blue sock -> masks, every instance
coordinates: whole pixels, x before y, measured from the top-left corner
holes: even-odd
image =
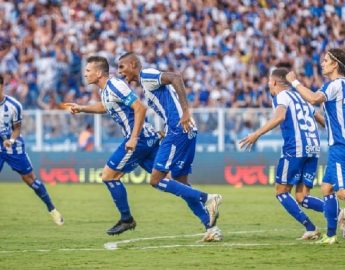
[[[211,227],[209,225],[210,219],[209,215],[205,207],[203,202],[199,201],[189,200],[185,200],[188,206],[192,211],[200,220],[205,227],[207,229]],[[185,184],[190,187],[192,186],[189,184]]]
[[[104,183],[107,187],[110,192],[114,202],[121,215],[121,219],[122,221],[126,221],[132,218],[128,202],[126,189],[122,182],[119,180],[111,180],[109,181],[104,181]]]
[[[34,191],[39,198],[45,203],[47,207],[49,212],[56,208],[55,207],[52,202],[50,197],[46,189],[44,183],[37,179],[30,185],[29,185]]]
[[[310,195],[306,195],[308,196],[305,196],[301,204],[302,206],[306,208],[311,209],[318,212],[323,212],[324,210],[324,201],[317,197],[315,197]]]
[[[338,206],[338,201],[335,194],[334,193],[323,197],[325,198],[324,199],[324,214],[327,221],[327,236],[331,237],[335,235],[336,234],[337,224],[337,219],[339,204]]]
[[[188,200],[200,201],[204,203],[206,202],[207,198],[207,193],[202,192],[193,188],[183,184],[177,181],[168,179],[161,179],[157,185],[154,187],[162,191],[171,193],[177,196],[179,196],[183,198],[187,201]]]
[[[280,194],[276,196],[277,198],[290,215],[292,216],[305,227],[307,231],[313,231],[316,229],[315,225],[311,222],[307,216],[301,209],[296,201],[293,197],[289,192],[285,192]]]

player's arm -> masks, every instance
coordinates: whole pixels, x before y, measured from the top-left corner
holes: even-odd
[[[161,77],[161,84],[164,85],[171,84],[174,88],[176,91],[179,98],[179,101],[181,105],[183,113],[179,123],[181,124],[185,132],[187,132],[194,126],[194,122],[192,121],[191,116],[189,110],[186,94],[184,83],[181,75],[177,73],[171,72],[162,72]]]
[[[323,127],[325,127],[325,119],[321,113],[319,112],[315,112],[314,116],[316,121]]]
[[[260,128],[247,136],[240,141],[240,148],[248,149],[250,150],[253,144],[263,135],[276,127],[285,120],[286,112],[286,107],[281,105],[278,105],[276,109],[275,113],[271,119],[264,125]]]
[[[297,79],[297,78],[296,74],[292,71],[290,71],[286,76],[287,81],[300,93],[303,99],[304,99],[313,105],[317,105],[322,103],[326,101],[326,97],[323,93],[319,91],[315,92],[312,91],[308,88],[302,85]]]
[[[131,135],[130,139],[127,142],[125,147],[127,151],[134,151],[136,147],[138,139],[139,136],[145,121],[146,113],[147,110],[140,100],[136,99],[131,105],[132,110],[133,108],[134,114],[134,126]]]
[[[11,147],[12,144],[14,144],[16,139],[20,136],[21,130],[21,121],[17,122],[16,121],[13,125],[13,131],[12,131],[10,139],[4,140],[3,145],[8,148]]]
[[[96,102],[98,103],[87,105],[79,105],[75,103],[66,103],[65,106],[67,106],[68,110],[73,114],[84,112],[85,113],[90,113],[101,114],[106,113],[106,110],[102,102]]]

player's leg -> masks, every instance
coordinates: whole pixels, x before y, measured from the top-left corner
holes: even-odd
[[[317,157],[308,157],[303,165],[302,172],[302,181],[296,185],[296,190],[295,197],[298,203],[302,206],[306,208],[311,209],[318,212],[323,212],[324,208],[324,204],[323,200],[317,197],[310,195],[310,191],[313,187],[313,184],[316,174],[318,159]]]
[[[140,146],[138,145],[136,150],[133,153],[132,151],[126,152],[125,147],[127,140],[122,143],[109,159],[102,172],[102,180],[108,189],[110,193],[113,200],[114,204],[120,213],[120,220],[111,228],[106,233],[110,235],[119,234],[127,230],[136,228],[136,223],[131,213],[129,205],[128,200],[127,192],[125,186],[122,182],[121,179],[125,173],[127,173],[135,169],[138,163],[138,154],[140,151]]]
[[[27,154],[23,153],[24,154],[4,154],[4,159],[9,165],[12,169],[20,174],[22,179],[29,187],[33,189],[35,193],[45,204],[52,217],[54,222],[58,225],[63,225],[64,221],[63,217],[55,207],[43,182],[40,181],[36,176],[33,171],[32,165],[30,160]]]
[[[300,178],[300,166],[301,158],[294,158],[284,157],[279,160],[277,168],[276,181],[276,196],[279,201],[286,211],[300,223],[305,227],[306,231],[316,231],[316,226],[311,222],[309,218],[302,210],[295,199],[291,194],[291,190],[296,181],[300,181],[296,177]]]
[[[338,201],[335,192],[339,190],[338,179],[340,177],[342,177],[342,168],[337,165],[337,155],[336,151],[333,146],[329,148],[329,154],[325,174],[323,178],[323,182],[321,188],[322,193],[324,197],[324,215],[326,219],[327,223],[327,232],[319,242],[319,243],[324,244],[332,244],[336,242],[336,237],[337,221],[339,209]]]

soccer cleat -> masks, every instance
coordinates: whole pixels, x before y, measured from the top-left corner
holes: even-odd
[[[333,244],[337,242],[337,236],[335,235],[330,237],[325,234],[324,234],[322,238],[314,243],[320,244],[324,244],[325,245],[329,244],[329,245]]]
[[[50,215],[51,215],[54,222],[58,225],[60,225],[60,226],[64,224],[64,219],[63,217],[57,209],[52,209],[54,210],[50,211]]]
[[[130,222],[118,221],[112,228],[108,229],[106,233],[109,235],[118,235],[128,230],[134,230],[136,226],[136,223],[134,219],[133,218]]]
[[[218,194],[209,194],[207,200],[205,204],[205,206],[209,214],[210,220],[208,225],[212,227],[215,226],[218,218],[219,216],[219,205],[220,205],[222,200],[222,196]]]
[[[314,231],[307,231],[299,238],[296,239],[299,240],[315,240],[319,239],[321,234],[319,230],[318,229],[317,227]]]
[[[339,228],[342,232],[342,237],[345,238],[345,208],[342,208],[338,216],[338,226]]]
[[[208,228],[206,232],[202,239],[203,242],[212,242],[221,241],[223,238],[221,231],[217,226],[212,226],[214,227]]]

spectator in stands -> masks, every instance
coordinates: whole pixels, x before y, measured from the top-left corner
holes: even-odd
[[[82,151],[93,151],[94,147],[94,134],[93,129],[91,124],[87,124],[86,128],[82,131],[81,132],[78,139],[78,148]]]

